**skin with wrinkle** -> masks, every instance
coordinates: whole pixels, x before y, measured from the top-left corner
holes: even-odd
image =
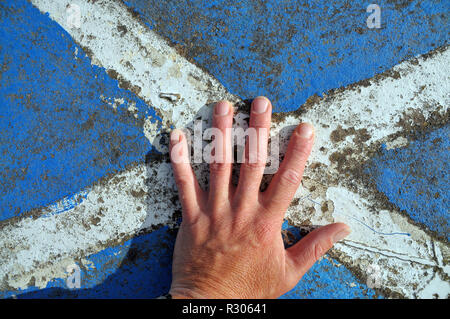
[[[231,183],[232,163],[225,161],[210,163],[210,187],[208,191],[201,189],[189,164],[186,138],[181,130],[174,130],[171,134],[171,156],[174,175],[179,192],[183,218],[175,245],[172,273],[173,278],[170,292],[174,298],[276,298],[291,290],[314,263],[338,241],[350,234],[350,228],[342,223],[336,223],[316,229],[295,245],[286,249],[280,233],[284,214],[301,182],[302,173],[313,144],[313,127],[309,124],[300,124],[293,133],[283,163],[265,193],[259,193],[259,186],[263,176],[267,148],[256,149],[256,153],[264,153],[264,155],[251,154],[241,166],[241,171],[238,186],[234,187]],[[250,127],[269,130],[272,106],[266,97],[259,97],[252,101],[252,111],[250,117]],[[224,133],[232,124],[233,113],[230,103],[223,101],[216,104],[213,125]],[[230,134],[218,141],[215,147],[227,154],[229,150]],[[267,145],[268,134],[258,135],[260,145]],[[248,161],[252,157],[260,160],[257,165]],[[179,161],[180,157],[184,157],[185,161]],[[247,148],[250,154],[253,150]]]

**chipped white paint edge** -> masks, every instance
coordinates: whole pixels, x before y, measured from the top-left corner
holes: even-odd
[[[9,262],[0,264],[0,286],[16,289],[25,289],[33,276],[37,287],[44,287],[53,278],[64,278],[66,266],[79,257],[100,251],[112,243],[125,240],[140,230],[163,224],[171,224],[172,213],[179,207],[166,199],[176,193],[168,163],[152,163],[152,167],[139,165],[95,186],[87,188],[69,199],[64,199],[36,213],[37,219],[24,218],[13,224],[4,225],[0,236],[4,245],[0,252],[1,259]],[[166,127],[173,125],[180,127],[186,126],[197,113],[202,117],[208,113],[208,103],[222,99],[238,101],[237,97],[229,93],[214,78],[183,58],[158,35],[147,28],[134,18],[122,3],[108,0],[92,2],[80,0],[76,2],[81,14],[80,28],[71,28],[68,9],[72,1],[50,1],[32,0],[33,4],[43,13],[47,13],[71,35],[75,41],[90,52],[92,64],[117,72],[119,78],[141,89],[137,94],[162,115],[163,123],[154,122],[149,116],[143,124],[144,134],[152,144],[162,125]],[[100,99],[115,109],[125,101],[122,97],[106,97],[101,94]],[[176,101],[164,98],[168,93],[181,97]],[[129,30],[121,35],[117,28],[120,24]],[[136,105],[130,105],[129,110],[136,117]],[[138,199],[132,195],[142,192],[146,194]],[[73,208],[67,209],[83,198],[82,202]],[[153,193],[147,195],[149,184]],[[80,54],[76,48],[74,59]]]
[[[52,1],[48,0],[30,0],[42,13],[49,13],[50,17],[65,29],[79,45],[90,50],[91,58],[91,63],[109,70],[113,70],[118,73],[120,79],[129,82],[132,86],[140,88],[137,95],[159,112],[163,120],[163,125],[167,127],[171,125],[184,128],[201,108],[218,99],[227,99],[231,101],[237,101],[237,97],[229,93],[216,79],[185,59],[161,37],[132,16],[124,4],[120,1],[107,0],[95,1],[79,0],[75,2],[71,0]],[[70,16],[71,11],[66,9],[75,3],[80,9],[80,28],[75,28]],[[168,94],[179,96],[176,100],[167,98]],[[119,25],[123,31],[126,27],[127,32],[119,32]]]
[[[176,192],[174,181],[169,163],[159,163],[154,162],[152,166],[140,165],[116,175],[110,179],[99,183],[75,196],[72,202],[79,201],[78,205],[70,209],[64,209],[67,205],[66,199],[43,210],[36,219],[24,218],[15,223],[8,223],[2,226],[0,238],[2,243],[0,273],[2,280],[8,274],[8,279],[1,284],[16,288],[25,288],[33,276],[37,287],[45,287],[48,281],[54,278],[63,278],[68,260],[73,260],[99,251],[110,245],[122,242],[141,230],[160,224],[171,225],[173,212],[181,207],[169,200]]]
[[[450,285],[444,278],[450,274],[448,265],[449,257],[449,243],[437,241],[419,228],[415,226],[398,210],[389,211],[377,209],[376,201],[372,193],[354,177],[339,173],[335,164],[330,161],[330,155],[348,148],[353,149],[348,158],[362,163],[370,159],[368,154],[361,146],[368,150],[372,143],[382,142],[393,148],[407,145],[407,139],[400,137],[395,138],[391,136],[403,129],[396,124],[404,113],[411,114],[418,111],[426,119],[434,110],[444,115],[450,104],[450,51],[448,47],[442,52],[438,52],[430,59],[419,58],[414,64],[407,61],[393,68],[401,76],[397,80],[389,77],[370,80],[370,85],[348,89],[334,95],[329,99],[323,99],[302,115],[301,121],[307,121],[315,125],[316,131],[316,139],[312,154],[308,161],[311,165],[305,169],[303,187],[299,188],[295,198],[301,199],[289,208],[287,216],[294,224],[301,225],[309,224],[322,225],[335,221],[341,221],[350,225],[353,231],[344,242],[335,246],[341,262],[359,272],[362,277],[371,275],[365,272],[369,264],[376,263],[380,266],[381,285],[406,297],[447,298],[450,293]],[[337,129],[339,124],[343,128],[366,129],[369,140],[362,142],[355,140],[358,134],[351,134],[338,143],[333,143],[330,137],[331,133]],[[281,122],[273,125],[275,131],[287,126],[297,124],[300,120],[293,116],[288,116]],[[411,237],[400,235],[382,235],[371,230],[362,223],[376,230],[386,233],[410,233]],[[329,203],[328,211],[322,212],[321,204]],[[359,191],[355,193],[347,188],[352,183]],[[286,144],[287,138],[285,133],[281,139]],[[440,272],[434,272],[433,267],[437,268]]]
[[[65,28],[78,43],[91,50],[93,63],[108,69],[113,69],[124,79],[141,88],[139,95],[161,113],[164,120],[179,127],[187,124],[200,109],[209,102],[223,98],[233,101],[238,100],[229,94],[216,81],[180,56],[155,34],[134,20],[122,5],[108,1],[98,1],[94,3],[79,1],[82,13],[81,29],[70,29],[67,25],[65,9],[69,1],[52,2],[47,0],[31,0],[43,12],[49,12],[51,17]],[[1,239],[7,249],[0,251],[2,259],[8,261],[0,266],[1,281],[10,287],[25,288],[32,275],[47,274],[35,284],[42,288],[59,267],[64,268],[64,260],[93,253],[110,240],[118,240],[127,234],[132,234],[143,225],[169,222],[169,216],[175,208],[166,202],[158,202],[157,206],[152,208],[150,216],[136,213],[138,200],[123,194],[141,184],[131,171],[122,173],[125,177],[123,184],[115,182],[106,190],[94,186],[83,203],[73,209],[42,219],[25,219],[2,228]],[[331,101],[322,101],[303,116],[302,120],[308,120],[320,129],[310,162],[319,162],[330,167],[329,154],[351,144],[351,138],[338,145],[331,145],[329,134],[340,124],[344,127],[367,128],[372,137],[366,144],[385,138],[400,129],[393,125],[399,115],[408,108],[421,111],[426,117],[432,109],[422,108],[425,100],[448,106],[448,82],[449,51],[445,50],[434,57],[415,65],[406,62],[394,68],[402,74],[400,81],[388,78],[373,82],[367,87],[359,87],[359,91],[349,89],[333,97]],[[448,285],[435,273],[427,277],[425,273],[429,263],[435,264],[430,251],[433,246],[445,250],[443,259],[438,266],[448,275],[448,244],[433,242],[428,236],[411,224],[397,212],[389,212],[392,221],[384,211],[382,222],[379,226],[368,212],[371,204],[356,194],[347,194],[361,216],[378,228],[405,229],[414,234],[413,248],[395,238],[384,244],[393,255],[381,258],[387,265],[387,270],[397,268],[402,263],[398,256],[406,256],[406,271],[395,275],[392,280],[385,280],[390,288],[408,297],[426,297],[436,293],[445,298],[450,291]],[[380,254],[366,247],[375,247],[380,250],[386,250],[377,246],[379,240],[358,232],[358,225],[350,220],[345,220],[355,229],[347,243],[339,244],[336,249],[348,257],[341,257],[347,265],[352,264],[361,271]],[[329,188],[325,179],[322,192],[313,195],[315,200],[332,200],[335,206],[333,219],[339,220],[337,209],[344,211],[348,202],[344,201],[340,207],[337,195],[348,190],[341,186]],[[305,200],[301,206],[293,206],[286,215],[296,222],[302,224]],[[281,122],[273,125],[274,134],[284,126],[297,124],[299,119],[289,115]],[[160,93],[177,93],[182,97],[176,104],[161,98]],[[100,207],[94,200],[104,193],[106,210],[103,216],[97,214]],[[162,180],[162,186],[172,185],[170,173],[158,173],[158,183]],[[80,221],[101,217],[98,223],[86,230]],[[116,30],[118,21],[129,29],[123,38],[118,37]],[[315,224],[322,224],[328,221],[318,213],[311,221]],[[150,200],[162,199],[160,195],[154,192],[149,195]],[[301,198],[306,194],[303,187],[296,195]],[[328,151],[323,154],[317,149],[324,145]],[[159,219],[152,218],[154,212],[161,214]],[[154,131],[145,133],[153,138]],[[70,220],[70,214],[79,217]],[[420,90],[423,84],[427,84],[424,90]],[[409,256],[413,256],[414,260],[408,261]],[[306,174],[314,175],[307,169]],[[130,62],[133,68],[126,67]],[[330,127],[324,128],[323,122]]]
[[[24,288],[32,276],[39,278],[35,284],[41,288],[54,276],[64,277],[64,270],[68,260],[74,260],[103,249],[111,240],[119,241],[143,228],[158,224],[170,224],[173,211],[180,208],[168,200],[164,194],[172,194],[176,192],[168,163],[153,162],[147,166],[139,165],[83,192],[85,198],[80,205],[60,213],[63,204],[56,205],[44,214],[45,218],[23,219],[16,223],[4,226],[1,233],[1,240],[9,250],[0,250],[0,258],[5,261],[0,267],[0,275],[9,274],[7,283],[9,287]],[[346,221],[354,230],[347,240],[336,246],[336,250],[345,254],[340,261],[362,271],[374,261],[381,266],[383,284],[407,297],[431,297],[434,293],[445,298],[450,288],[431,267],[437,267],[448,275],[448,245],[433,240],[425,233],[412,224],[398,212],[379,211],[376,218],[369,211],[371,202],[351,192],[343,186],[327,186],[323,193],[312,193],[315,201],[331,200],[334,206],[333,217],[335,221]],[[309,163],[320,162],[327,164],[329,154],[338,148],[352,145],[351,139],[334,146],[329,140],[329,134],[340,124],[347,126],[364,127],[371,132],[376,131],[381,141],[397,130],[389,112],[379,112],[387,117],[377,116],[377,123],[370,123],[364,113],[353,107],[356,102],[364,107],[363,101],[370,103],[362,91],[355,90],[342,92],[328,102],[322,101],[303,115],[302,120],[307,119],[315,125],[317,141]],[[421,93],[416,102],[409,105],[410,109],[420,109],[425,115],[433,110],[425,108],[422,102],[433,99],[446,106],[449,102],[444,89],[436,92],[431,79],[436,83],[444,83],[445,71],[441,68],[449,58],[449,50],[421,63],[415,70],[409,70],[411,65],[407,62],[395,68],[403,75],[394,88],[401,88],[403,81],[408,82],[414,77],[417,88],[426,84],[430,91],[429,96]],[[302,213],[308,206],[308,201],[304,200],[288,209],[287,217],[301,225],[305,217]],[[357,218],[374,228],[388,232],[410,232],[412,237],[393,236],[384,237],[370,231],[348,216]],[[301,120],[289,115],[282,122],[274,123],[272,135],[289,125],[295,125]],[[391,87],[391,79],[384,79],[370,85],[367,89],[368,94]],[[393,114],[403,111],[403,103],[393,100],[391,105],[388,100],[378,104],[386,108],[397,107]],[[330,222],[317,210],[315,216],[306,216],[314,224],[324,224]],[[303,198],[314,181],[304,182],[304,187],[299,189],[296,198]],[[304,174],[312,179],[323,180],[323,176],[315,176],[308,167]],[[429,65],[440,65],[441,71],[432,73]],[[324,145],[328,150],[326,155],[319,148]],[[132,196],[143,191],[143,197]],[[288,134],[282,137],[282,142],[286,142]],[[338,104],[341,112],[332,108]],[[92,224],[92,219],[97,219],[97,225]],[[338,113],[334,121],[329,118]],[[330,126],[323,129],[324,122]],[[432,254],[439,256],[437,262]],[[327,165],[332,174],[337,174]],[[390,91],[393,96],[400,94]],[[207,174],[205,169],[200,176]]]

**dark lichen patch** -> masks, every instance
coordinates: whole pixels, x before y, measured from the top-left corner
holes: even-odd
[[[100,223],[101,220],[100,217],[96,216],[97,217],[92,217],[90,220],[90,224],[96,226]]]
[[[118,81],[119,85],[119,87],[123,89],[128,90],[139,96],[141,89],[140,87],[136,85],[132,85],[131,82],[123,78],[117,71],[112,69],[109,69],[105,72],[112,78]]]
[[[343,172],[350,169],[353,163],[351,161],[352,154],[354,153],[354,149],[350,147],[347,147],[340,151],[333,152],[329,157],[330,162],[336,166],[338,170],[338,171]]]
[[[404,112],[399,120],[396,124],[396,126],[401,128],[401,136],[416,140],[420,138],[424,135],[431,130],[435,129],[440,128],[450,123],[450,111],[441,105],[437,104],[433,107],[434,110],[426,118],[420,110],[408,110]],[[438,138],[433,141],[435,144],[440,142]]]
[[[145,190],[141,189],[137,191],[135,190],[130,190],[130,194],[134,197],[137,198],[141,198],[147,196],[148,194]]]
[[[359,144],[368,141],[371,137],[366,128],[362,128],[364,129],[360,129],[356,130],[356,136],[354,140],[354,142]]]
[[[322,213],[328,212],[329,210],[328,204],[327,202],[323,202],[321,206],[321,209]]]
[[[338,127],[330,134],[330,138],[333,143],[342,142],[348,135],[353,134],[349,132],[348,133],[349,129],[343,129],[342,126],[338,125]],[[354,130],[353,128],[353,132],[354,134]]]
[[[34,287],[36,283],[36,280],[34,276],[32,276],[29,281],[27,285],[27,287]]]
[[[330,134],[330,138],[333,143],[336,143],[344,141],[347,136],[357,135],[356,136],[353,142],[358,143],[365,142],[370,139],[371,136],[369,135],[367,130],[366,128],[360,129],[356,129],[353,127],[348,128],[344,129],[341,125],[337,125],[339,126]]]
[[[437,138],[435,139],[431,142],[435,145],[437,145],[441,143],[442,142],[442,138]]]
[[[291,231],[287,230],[282,230],[281,232],[283,240],[285,247],[289,247],[293,245],[297,242],[297,238],[295,236]]]
[[[99,208],[98,213],[97,212],[98,216],[103,217],[105,216],[103,212],[104,212],[104,208],[100,207],[102,208]]]
[[[128,31],[127,27],[124,25],[119,24],[117,27],[117,29],[119,33],[119,34],[122,38]]]

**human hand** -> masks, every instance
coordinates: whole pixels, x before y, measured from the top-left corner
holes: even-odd
[[[292,289],[313,264],[337,242],[350,233],[349,227],[341,222],[321,227],[313,231],[293,246],[285,250],[282,238],[281,230],[284,214],[300,184],[305,164],[312,148],[314,136],[313,127],[309,124],[299,124],[291,136],[285,158],[266,191],[259,191],[267,156],[267,146],[271,119],[272,107],[270,101],[264,97],[258,97],[252,103],[250,126],[262,134],[257,134],[257,154],[252,154],[247,144],[245,160],[240,169],[239,183],[236,188],[231,182],[231,139],[228,128],[232,128],[233,116],[233,108],[229,102],[223,101],[216,104],[213,119],[213,126],[223,132],[224,139],[216,144],[216,149],[222,149],[224,160],[210,163],[210,187],[208,192],[201,189],[189,162],[189,154],[186,138],[181,130],[174,130],[171,135],[171,157],[174,174],[182,207],[182,222],[177,236],[173,258],[172,281],[170,292],[173,298],[276,298]]]

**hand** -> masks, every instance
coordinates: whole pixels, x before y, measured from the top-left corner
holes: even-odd
[[[230,158],[230,135],[226,129],[232,127],[233,109],[229,102],[223,101],[216,104],[213,119],[213,126],[223,132],[224,139],[216,144],[216,150],[222,150],[224,160],[217,160],[210,164],[210,187],[209,192],[202,190],[189,163],[189,154],[186,139],[181,130],[174,130],[171,134],[171,157],[174,174],[182,207],[182,222],[177,236],[173,258],[172,281],[170,292],[173,298],[276,298],[292,289],[313,264],[338,241],[342,239],[350,233],[349,227],[341,222],[318,228],[290,248],[284,249],[281,231],[284,214],[300,184],[305,164],[312,148],[314,136],[313,127],[309,124],[300,124],[292,134],[284,160],[265,192],[259,191],[267,156],[267,147],[272,109],[270,101],[264,97],[259,97],[253,100],[249,126],[262,133],[257,135],[257,155],[251,153],[247,144],[246,160],[241,165],[239,182],[236,188],[231,182],[232,165]]]

